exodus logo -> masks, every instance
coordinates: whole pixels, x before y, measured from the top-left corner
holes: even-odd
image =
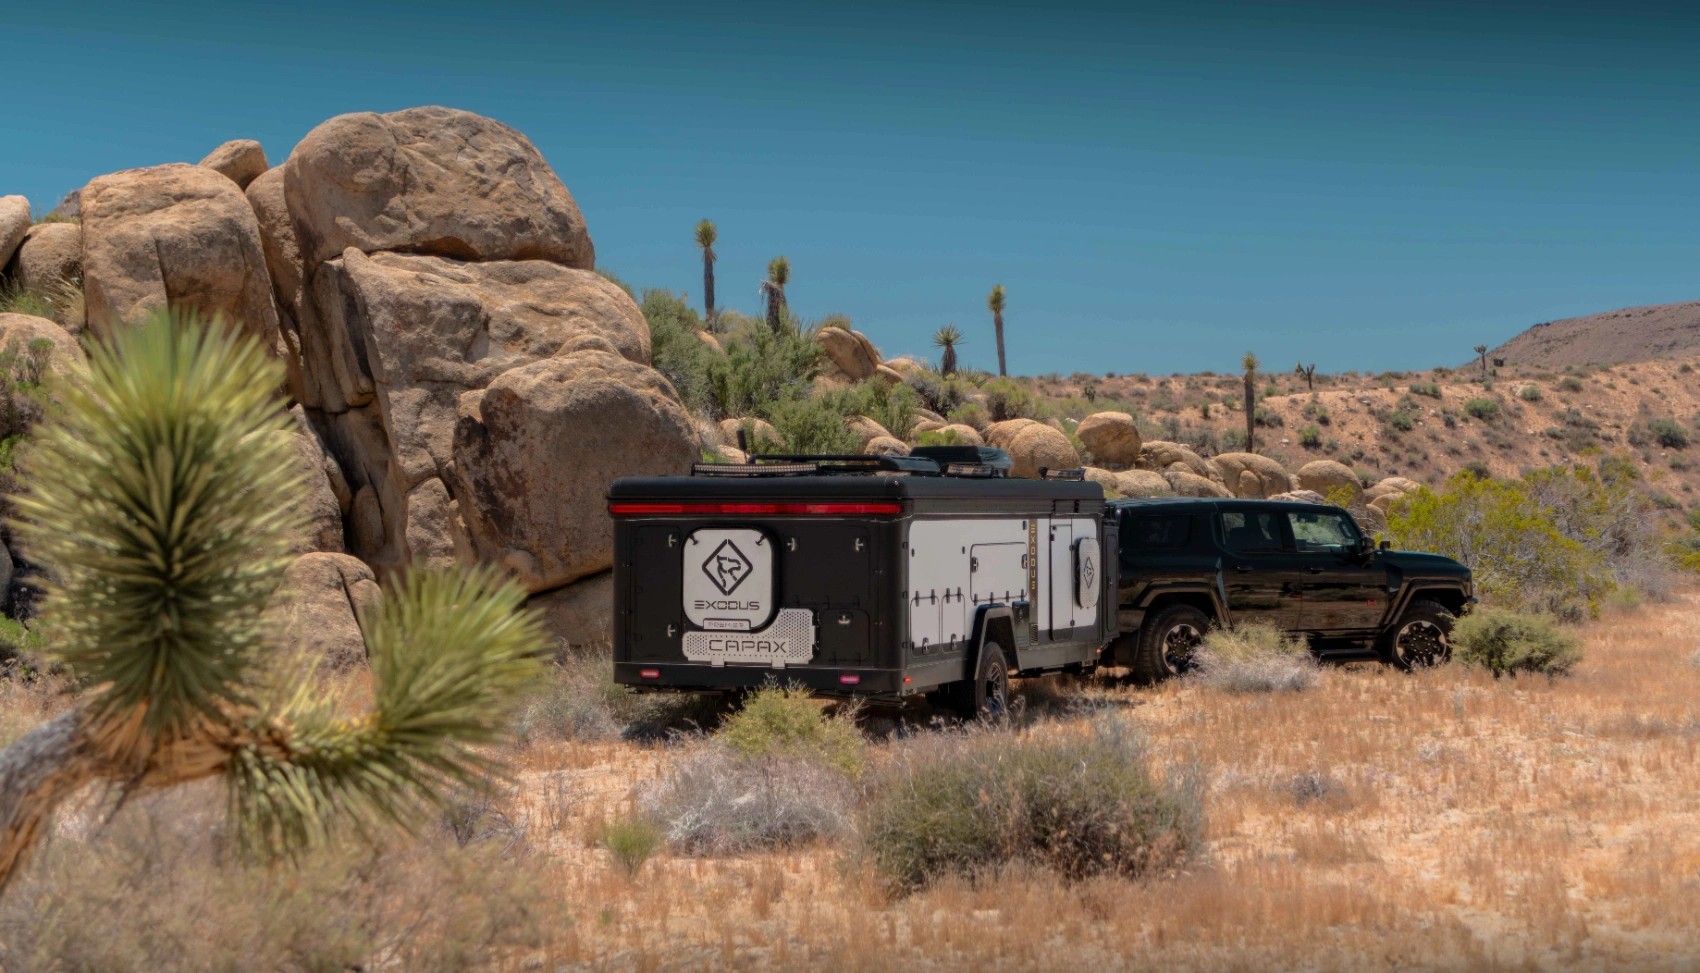
[[[760,612],[762,608],[760,601],[739,601],[730,599],[713,601],[699,599],[694,602],[694,608],[699,611],[708,610],[744,612]]]
[[[788,652],[789,640],[765,638],[731,638],[713,637],[708,640],[708,650],[712,653],[739,654],[755,653],[762,654],[783,655]]]

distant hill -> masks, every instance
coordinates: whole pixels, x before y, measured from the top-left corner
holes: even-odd
[[[1535,325],[1490,352],[1490,357],[1506,359],[1510,363],[1556,367],[1594,363],[1621,363],[1672,357],[1700,353],[1700,301],[1630,308]]]

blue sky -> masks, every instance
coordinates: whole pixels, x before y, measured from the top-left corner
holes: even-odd
[[[0,8],[6,47],[7,138],[0,145],[0,193],[25,193],[41,210],[97,173],[169,161],[195,161],[226,138],[259,138],[276,164],[311,126],[337,113],[444,103],[501,118],[533,139],[580,202],[603,263],[634,284],[684,290],[700,304],[700,265],[690,229],[703,216],[720,224],[719,302],[753,312],[764,264],[779,253],[793,261],[792,306],[807,317],[845,312],[889,354],[927,351],[927,335],[948,321],[967,330],[966,362],[996,367],[984,295],[994,282],[1007,286],[1010,366],[1018,372],[1226,370],[1249,348],[1273,364],[1303,357],[1326,370],[1399,368],[1458,362],[1540,320],[1700,297],[1700,16],[1662,6],[1469,3],[792,4],[328,4],[309,1],[283,5],[64,2]]]

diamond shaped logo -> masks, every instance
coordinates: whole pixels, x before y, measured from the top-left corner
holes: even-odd
[[[729,538],[723,541],[702,564],[703,572],[723,595],[731,595],[751,573],[753,567],[749,559]]]
[[[1095,584],[1095,567],[1093,558],[1088,555],[1083,561],[1081,576],[1083,588],[1090,588]]]

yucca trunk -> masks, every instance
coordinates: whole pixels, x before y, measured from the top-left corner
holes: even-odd
[[[713,255],[705,249],[703,257],[703,269],[705,322],[711,333],[715,331],[715,301]]]
[[[994,313],[994,320],[999,372],[999,377],[1005,377],[1007,373],[1004,339],[1004,325],[1002,311]]]
[[[1254,421],[1255,401],[1255,381],[1254,374],[1248,371],[1243,378],[1244,401],[1243,405],[1246,431],[1246,452],[1255,452],[1255,425]]]

